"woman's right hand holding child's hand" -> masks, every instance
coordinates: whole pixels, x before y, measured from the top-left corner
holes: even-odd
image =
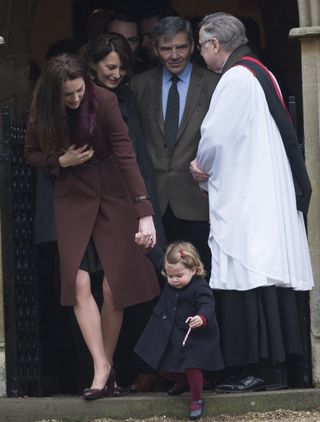
[[[149,237],[143,236],[141,232],[139,232],[135,234],[135,241],[138,245],[148,249],[154,246],[154,241],[152,237],[151,238]]]
[[[75,145],[71,145],[65,153],[59,157],[59,163],[61,167],[66,168],[64,167],[76,166],[82,164],[91,159],[94,153],[94,151],[91,146],[90,149],[87,149],[89,145],[85,145],[78,148],[77,149]]]

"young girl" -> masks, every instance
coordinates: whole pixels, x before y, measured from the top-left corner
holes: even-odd
[[[152,367],[175,383],[168,393],[174,395],[179,394],[187,390],[188,384],[191,392],[190,419],[199,419],[203,413],[203,402],[202,398],[203,382],[203,376],[202,371],[213,371],[222,369],[224,365],[219,344],[219,331],[215,315],[215,306],[212,292],[208,284],[204,279],[205,273],[204,268],[197,251],[191,243],[179,241],[169,245],[164,255],[161,249],[157,246],[148,253],[149,257],[157,268],[162,268],[162,272],[167,281],[162,294],[144,331],[135,348],[135,352]],[[139,243],[139,232],[136,236],[137,243]]]

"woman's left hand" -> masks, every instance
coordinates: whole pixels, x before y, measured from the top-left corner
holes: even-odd
[[[156,233],[152,216],[144,216],[146,217],[141,217],[139,220],[139,230],[140,236],[139,243],[141,246],[148,247],[154,247],[156,243]]]
[[[59,162],[60,166],[64,168],[73,166],[77,166],[84,163],[92,158],[94,154],[94,150],[91,146],[88,150],[88,145],[86,145],[76,148],[76,146],[75,145],[71,145],[59,158]]]

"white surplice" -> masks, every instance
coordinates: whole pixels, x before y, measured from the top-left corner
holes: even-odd
[[[270,113],[263,89],[252,73],[242,66],[236,66],[227,71],[221,78],[211,100],[210,107],[201,127],[201,138],[196,159],[199,167],[208,173],[209,181],[200,185],[209,195],[210,229],[209,243],[212,253],[212,270],[210,284],[215,289],[231,289],[243,291],[262,286],[276,285],[282,287],[291,287],[297,290],[310,290],[313,285],[313,279],[306,233],[302,213],[296,209],[295,193],[290,166],[279,131],[273,118]]]

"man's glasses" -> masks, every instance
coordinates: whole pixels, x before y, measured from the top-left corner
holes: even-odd
[[[201,43],[200,42],[197,44],[197,48],[199,51],[200,53],[201,51],[203,46],[209,42],[213,41],[210,39],[208,40],[207,40]]]

